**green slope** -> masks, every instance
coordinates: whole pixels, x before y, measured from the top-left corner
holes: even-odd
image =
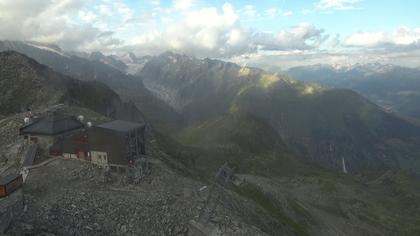
[[[196,168],[203,169],[209,168],[214,171],[218,167],[226,161],[237,168],[238,172],[256,174],[268,176],[279,175],[291,175],[296,174],[301,164],[294,154],[290,152],[276,132],[267,124],[251,115],[247,114],[233,113],[222,118],[206,122],[202,124],[188,128],[176,137],[184,144],[195,148],[205,155],[199,156],[196,162]]]
[[[362,173],[366,171],[372,171],[385,170],[389,168],[401,168],[410,173],[416,174],[419,169],[419,158],[420,128],[404,120],[385,112],[377,106],[352,91],[335,89],[327,90],[297,83],[291,83],[283,80],[279,80],[268,87],[258,86],[250,87],[243,91],[232,106],[234,110],[252,113],[272,126],[289,146],[304,155],[318,161],[326,166],[341,169],[341,158],[345,158],[348,170],[353,173]]]

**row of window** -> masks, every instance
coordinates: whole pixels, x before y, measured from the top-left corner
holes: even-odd
[[[101,160],[107,160],[107,156],[105,155],[98,155],[98,159]]]

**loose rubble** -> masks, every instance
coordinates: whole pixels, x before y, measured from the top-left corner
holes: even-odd
[[[154,161],[152,174],[137,185],[128,185],[123,180],[123,175],[112,173],[111,181],[104,179],[102,170],[90,164],[74,160],[58,160],[38,169],[31,170],[23,191],[26,211],[13,219],[9,228],[6,232],[9,235],[30,235],[34,234],[43,235],[195,235],[191,229],[191,222],[197,219],[199,212],[204,206],[206,195],[205,191],[198,193],[198,189],[203,185],[200,183],[179,175],[168,168],[158,160]],[[248,226],[227,210],[220,208],[208,224],[222,235],[265,235],[257,229]]]

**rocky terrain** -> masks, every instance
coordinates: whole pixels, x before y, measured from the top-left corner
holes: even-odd
[[[205,192],[199,194],[198,190],[203,184],[181,176],[172,171],[160,162],[154,162],[152,174],[140,184],[136,186],[125,184],[122,176],[115,176],[110,180],[105,181],[100,169],[79,161],[69,160],[59,160],[41,168],[31,171],[23,191],[27,211],[14,220],[7,232],[8,235],[36,234],[61,235],[191,235],[190,220],[196,219],[205,201]],[[226,235],[265,235],[262,231],[245,223],[229,209],[219,209],[212,219],[213,225]]]

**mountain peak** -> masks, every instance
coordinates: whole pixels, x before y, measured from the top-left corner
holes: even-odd
[[[137,61],[137,56],[132,52],[128,52],[127,54],[129,58],[133,61]]]
[[[127,70],[127,65],[122,61],[115,57],[111,55],[108,56],[103,54],[102,52],[96,51],[95,52],[91,52],[88,58],[93,61],[95,61],[103,63],[108,65],[120,71],[125,72],[126,68]]]
[[[354,69],[357,69],[366,73],[385,73],[390,71],[396,68],[397,66],[390,64],[385,64],[377,62],[374,63],[358,64],[357,63],[354,67]]]
[[[93,58],[91,57],[96,58],[105,58],[106,56],[102,53],[98,51],[93,51],[95,52],[91,52],[90,57]]]
[[[183,61],[192,60],[198,60],[197,58],[183,54],[176,53],[172,51],[166,51],[157,56],[157,58],[165,58],[169,59],[173,61],[177,61],[179,60]]]

